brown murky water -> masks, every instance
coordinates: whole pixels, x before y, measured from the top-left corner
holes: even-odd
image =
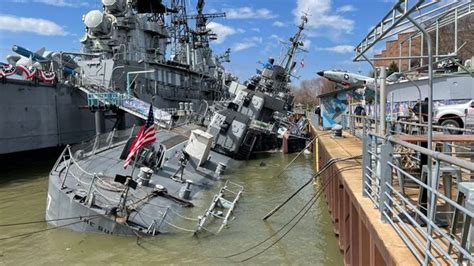
[[[265,214],[311,177],[313,171],[311,157],[300,156],[286,173],[278,178],[273,178],[295,155],[272,154],[257,157],[245,163],[236,171],[230,171],[229,178],[245,186],[245,192],[235,212],[236,219],[231,222],[229,228],[224,230],[218,235],[203,235],[195,238],[191,233],[179,233],[163,235],[151,239],[141,240],[138,246],[136,238],[74,232],[66,229],[56,229],[25,237],[6,240],[0,240],[0,264],[9,265],[81,264],[86,265],[109,264],[143,265],[154,264],[228,264],[240,261],[268,246],[272,241],[251,251],[231,259],[224,259],[220,257],[240,251],[264,239],[275,232],[292,217],[310,198],[315,192],[315,188],[311,186],[306,188],[280,212],[267,222],[260,220]],[[319,200],[297,226],[283,239],[264,253],[246,263],[250,264],[343,265],[343,259],[337,245],[325,202]],[[31,221],[44,219],[48,173],[56,158],[52,155],[44,156],[35,156],[13,164],[8,161],[2,161],[6,168],[0,175],[0,224]],[[41,230],[49,227],[44,223],[10,227],[0,227],[0,238]]]

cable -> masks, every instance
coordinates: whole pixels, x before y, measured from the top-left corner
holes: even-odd
[[[240,261],[241,262],[245,262],[251,259],[256,257],[265,252],[269,249],[275,245],[289,233],[302,219],[308,213],[311,208],[317,201],[323,193],[321,191],[314,199],[310,205],[306,210],[290,228],[281,236],[274,242],[272,244],[261,251],[245,259]],[[350,170],[357,169],[360,167],[352,167],[354,168],[347,169],[345,170]],[[327,182],[324,187],[326,187],[331,182]],[[334,175],[330,178],[332,178],[336,175]],[[341,170],[339,173],[342,172]]]
[[[4,227],[17,226],[31,224],[42,223],[46,223],[56,221],[70,220],[77,219],[88,218],[97,216],[101,216],[99,215],[91,215],[89,216],[81,216],[65,218],[54,219],[46,220],[42,220],[26,222],[18,223],[4,224],[0,224],[0,227]]]
[[[356,159],[361,157],[363,155],[357,155],[359,156],[354,156],[342,158],[333,158],[327,161],[325,165],[323,166],[321,170],[314,175],[305,183],[290,196],[290,197],[273,209],[262,218],[263,220],[267,220],[269,218],[288,202],[304,188],[312,182],[314,178],[318,176],[326,170],[334,163],[341,161]]]
[[[272,178],[276,178],[280,176],[285,172],[292,163],[302,154],[303,154],[306,149],[316,140],[321,136],[322,136],[333,133],[330,131],[329,131],[316,136],[298,153],[284,168],[276,175]]]
[[[241,252],[235,253],[221,258],[228,258],[236,256],[242,254],[255,248],[261,245],[267,241],[269,240],[280,232],[294,220],[311,202],[314,198],[319,197],[327,186],[329,185],[330,181],[327,181],[324,185],[317,190],[317,191],[311,198],[294,216],[286,223],[274,233],[265,239]],[[351,170],[359,168],[359,166],[354,167],[348,166],[348,167],[340,169],[339,171],[332,176],[330,177],[332,178],[336,175],[344,171]]]
[[[8,237],[2,238],[0,238],[0,241],[12,239],[20,237],[26,237],[35,234],[41,233],[47,231],[53,230],[65,227],[83,222],[85,221],[81,220],[76,222],[66,224],[64,225],[56,226],[51,228],[47,228],[45,229],[32,232],[21,234],[16,235]],[[91,218],[93,219],[97,218],[96,216],[95,218]]]

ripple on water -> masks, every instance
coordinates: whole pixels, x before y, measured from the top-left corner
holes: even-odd
[[[260,156],[247,162],[243,162],[235,169],[229,169],[226,177],[245,186],[245,192],[235,211],[236,219],[230,223],[230,227],[222,231],[219,236],[202,235],[195,237],[187,233],[179,233],[162,235],[156,238],[142,240],[140,247],[134,237],[120,237],[89,233],[78,233],[63,228],[23,238],[0,241],[0,264],[25,264],[76,263],[90,264],[100,262],[110,264],[138,264],[176,263],[185,264],[197,263],[228,264],[245,258],[268,245],[263,245],[254,251],[230,259],[224,259],[219,257],[240,251],[266,238],[274,233],[299,211],[315,192],[314,187],[308,186],[277,214],[267,222],[260,220],[264,215],[309,179],[313,173],[311,157],[300,157],[281,177],[274,177],[295,155],[272,154]],[[318,201],[297,226],[280,242],[263,254],[249,261],[250,264],[288,264],[343,265],[342,259],[324,201]],[[55,160],[54,158],[34,165],[19,167],[14,171],[8,171],[8,177],[0,177],[0,224],[24,221],[40,220],[44,218],[48,173]],[[0,228],[0,238],[48,228],[43,224],[36,225]],[[191,216],[199,215],[200,211],[191,209],[186,215]]]

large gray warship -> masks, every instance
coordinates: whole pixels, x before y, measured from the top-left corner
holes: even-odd
[[[297,151],[305,147],[304,129],[306,122],[306,118],[300,115],[296,116],[293,111],[293,96],[289,86],[297,65],[295,57],[299,51],[303,51],[302,32],[307,22],[307,16],[302,16],[297,32],[290,39],[286,52],[277,63],[271,57],[264,65],[262,71],[252,77],[246,82],[246,86],[239,84],[231,87],[231,93],[235,95],[234,99],[227,103],[226,108],[215,111],[208,128],[208,132],[212,134],[215,140],[215,150],[236,159],[248,159],[252,153],[280,149],[283,144],[286,151]],[[287,148],[294,145],[295,149]]]
[[[215,55],[208,43],[217,37],[206,25],[210,19],[224,17],[225,13],[209,14],[203,13],[204,1],[198,1],[195,15],[187,14],[186,0],[172,0],[166,5],[160,1],[138,0],[102,0],[103,10],[92,10],[83,17],[86,31],[81,41],[82,51],[78,53],[47,51],[43,48],[35,52],[16,45],[11,48],[15,54],[7,57],[8,63],[0,64],[0,105],[2,109],[0,122],[3,126],[0,130],[0,154],[58,146],[79,142],[94,135],[114,128],[122,129],[135,123],[133,116],[145,117],[147,108],[142,100],[149,102],[154,95],[154,104],[175,114],[180,102],[191,108],[226,97],[227,87],[234,77],[225,71],[222,62],[229,62],[229,49],[222,55]],[[94,119],[88,110],[95,113]],[[195,20],[195,26],[191,25],[191,20]]]
[[[149,111],[147,118],[146,129],[157,126],[156,141],[143,147],[135,154],[132,169],[124,169],[124,165],[129,158],[137,139],[136,127],[126,131],[113,131],[107,134],[99,135],[89,143],[66,147],[50,173],[46,214],[46,218],[52,225],[70,228],[79,231],[91,231],[109,234],[153,236],[157,234],[179,231],[199,233],[203,231],[217,233],[227,226],[244,188],[228,179],[225,171],[236,169],[240,159],[247,159],[253,152],[277,149],[281,146],[277,139],[303,126],[288,119],[292,112],[292,97],[288,85],[296,65],[295,56],[302,45],[301,34],[307,21],[304,16],[296,34],[290,40],[288,50],[277,65],[271,58],[261,73],[251,78],[246,86],[233,82],[229,93],[234,95],[232,100],[218,101],[202,110],[194,110],[188,107],[180,108],[177,113],[179,122],[175,123],[158,115],[152,104],[147,104]],[[186,215],[186,208],[195,207],[201,215],[190,217]],[[102,104],[107,103],[108,99],[100,98]]]

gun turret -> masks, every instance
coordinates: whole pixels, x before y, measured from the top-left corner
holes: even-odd
[[[102,2],[105,8],[106,12],[113,14],[116,14],[121,13],[126,10],[126,0],[102,0]]]
[[[84,19],[84,23],[87,27],[90,32],[96,34],[107,34],[110,32],[111,28],[111,22],[109,18],[99,10],[92,10],[85,15]]]

